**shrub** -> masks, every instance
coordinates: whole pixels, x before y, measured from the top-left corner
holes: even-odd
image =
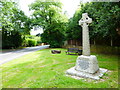
[[[41,34],[41,39],[43,43],[48,43],[50,46],[50,48],[57,48],[62,47],[63,43],[65,39],[65,37],[63,33],[58,30],[54,31],[55,30],[51,31],[51,35],[47,30],[45,31],[43,31],[45,32]]]
[[[22,45],[22,42],[23,40],[20,33],[17,31],[10,31],[10,32],[3,30],[2,33],[2,48],[5,49],[3,48],[7,49],[12,48],[16,48]]]
[[[37,41],[33,39],[27,39],[27,46],[31,46],[30,47],[32,46],[36,46],[37,45]]]
[[[24,47],[28,46],[28,40],[27,39],[23,39],[22,46]]]
[[[41,42],[41,38],[37,36],[36,36],[33,38],[37,41],[37,45],[39,45],[43,42]]]
[[[28,43],[29,38],[31,40],[33,40],[37,41],[36,45],[40,45],[41,41],[41,38],[37,36],[31,35],[27,35],[26,34],[25,39],[23,43],[23,46],[29,46]],[[31,42],[32,41],[30,41],[30,42]]]

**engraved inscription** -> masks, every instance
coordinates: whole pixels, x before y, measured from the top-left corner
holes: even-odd
[[[77,63],[79,63],[79,67],[84,70],[87,70],[85,69],[89,68],[89,62],[85,60],[81,60]]]

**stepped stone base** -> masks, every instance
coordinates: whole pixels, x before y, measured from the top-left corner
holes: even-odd
[[[95,73],[94,74],[92,73],[85,72],[81,71],[77,71],[74,66],[73,68],[72,66],[72,68],[68,69],[66,72],[67,75],[69,75],[73,76],[77,78],[78,77],[86,78],[90,78],[95,80],[99,80],[100,78],[100,76],[101,78],[106,71],[107,73],[107,69],[99,68],[99,70]]]
[[[78,71],[81,71],[89,73],[96,73],[99,69],[97,58],[95,55],[86,56],[82,55],[80,57],[79,55],[76,61],[75,69]]]

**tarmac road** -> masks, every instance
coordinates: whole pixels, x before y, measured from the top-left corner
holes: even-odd
[[[0,65],[1,65],[10,61],[14,59],[29,53],[43,49],[48,48],[49,48],[49,45],[45,45],[43,46],[29,47],[24,49],[12,51],[4,52],[5,53],[0,53]]]

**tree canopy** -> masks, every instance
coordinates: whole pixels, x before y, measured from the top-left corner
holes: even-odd
[[[1,27],[2,31],[1,29],[2,35],[2,47],[5,48],[12,48],[12,47],[14,48],[20,46],[22,42],[22,35],[29,34],[30,32],[30,27],[31,29],[30,25],[31,23],[30,18],[27,17],[22,10],[18,9],[17,4],[14,2],[6,0],[2,1],[0,1],[1,8],[0,10],[1,14],[0,12],[1,19],[0,17],[1,23]],[[16,41],[17,39],[17,43]]]
[[[42,35],[41,36],[42,41],[45,43],[47,43],[51,45],[51,47],[60,47],[63,43],[64,39],[64,35],[65,27],[67,21],[67,17],[63,14],[62,15],[62,11],[61,6],[62,6],[61,2],[52,0],[45,0],[44,2],[41,0],[37,0],[29,6],[31,11],[32,9],[33,11],[33,15],[32,13],[33,21],[33,25],[36,25],[42,27],[44,31]]]
[[[93,20],[92,24],[89,25],[90,35],[90,40],[95,42],[97,41],[101,42],[101,40],[108,45],[109,45],[113,46],[114,42],[115,42],[115,46],[118,43],[114,41],[118,40],[119,40],[120,36],[118,33],[118,29],[120,29],[120,6],[118,2],[93,2],[82,4],[84,3],[80,3],[79,7],[76,11],[73,17],[68,20],[67,16],[62,11],[62,3],[58,0],[37,0],[30,5],[29,4],[29,9],[33,11],[33,13],[30,18],[25,15],[23,11],[18,8],[16,3],[11,1],[12,0],[3,0],[1,1],[0,2],[0,14],[1,18],[0,19],[1,21],[0,26],[1,28],[0,33],[2,33],[2,47],[5,48],[15,48],[21,46],[24,41],[26,35],[30,34],[30,31],[33,26],[37,26],[38,27],[43,28],[43,33],[40,35],[41,37],[42,42],[45,43],[50,44],[51,47],[61,47],[66,39],[68,40],[72,40],[72,39],[81,41],[82,37],[82,29],[80,25],[78,25],[78,21],[82,18],[82,13],[88,13],[89,17],[91,17]],[[16,41],[17,39],[17,43]]]
[[[81,2],[80,5],[79,9],[77,9],[74,15],[70,20],[69,18],[69,22],[67,32],[68,34],[67,35],[68,39],[71,35],[74,35],[70,38],[73,39],[78,39],[80,38],[82,29],[81,28],[78,24],[78,21],[81,19],[82,13],[88,13],[89,17],[91,17],[93,20],[92,24],[90,24],[90,38],[92,39],[96,39],[96,38],[100,39],[109,38],[111,39],[111,47],[112,45],[112,41],[118,38],[120,36],[117,33],[116,29],[120,27],[120,6],[118,2],[92,2],[90,3],[82,4]],[[75,33],[79,33],[80,34],[75,34]]]

